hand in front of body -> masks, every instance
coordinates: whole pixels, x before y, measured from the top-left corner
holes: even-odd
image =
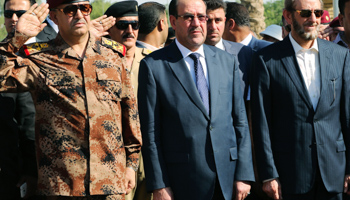
[[[135,173],[136,173],[132,168],[128,167],[126,168],[125,181],[126,194],[129,194],[135,186]]]
[[[95,19],[90,21],[91,25],[90,31],[98,37],[100,37],[105,36],[109,34],[108,30],[114,25],[115,25],[116,20],[117,19],[112,16],[108,17],[106,16],[108,15],[104,15]]]
[[[236,193],[235,193],[236,195],[235,200],[244,200],[248,195],[250,191],[251,187],[252,186],[248,183],[250,182],[240,181],[235,181],[235,187]]]
[[[153,200],[174,200],[174,197],[172,191],[170,187],[168,187],[159,189],[153,191]]]
[[[278,179],[274,179],[272,180],[271,180],[264,182],[262,188],[265,193],[270,197],[273,199],[279,200],[277,199],[282,199],[282,196],[281,185]]]

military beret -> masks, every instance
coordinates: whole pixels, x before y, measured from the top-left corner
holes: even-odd
[[[138,16],[138,5],[137,1],[123,1],[115,3],[112,5],[106,10],[105,15],[110,16],[112,16],[116,18],[120,17],[129,16]]]
[[[83,2],[88,1],[89,3],[89,0],[47,0],[47,2],[49,5],[50,10],[51,8],[55,8],[60,5],[63,4],[68,4],[72,3]]]

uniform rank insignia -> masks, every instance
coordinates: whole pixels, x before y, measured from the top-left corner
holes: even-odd
[[[105,38],[103,38],[102,41],[102,45],[113,49],[114,50],[120,53],[121,53],[124,57],[126,53],[126,49],[125,46],[115,41]]]
[[[23,47],[25,54],[28,56],[34,53],[39,52],[43,49],[49,47],[49,44],[47,43],[32,43],[34,44],[24,45]]]

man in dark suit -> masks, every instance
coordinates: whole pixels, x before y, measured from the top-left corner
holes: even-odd
[[[227,2],[226,18],[225,29],[223,36],[224,39],[227,40],[240,43],[250,47],[255,51],[257,51],[273,43],[257,39],[251,34],[250,23],[250,19],[248,10],[241,4],[234,2]]]
[[[342,199],[342,192],[348,192],[348,186],[350,179],[350,154],[345,151],[350,148],[350,131],[349,127],[350,115],[350,56],[348,50],[325,40],[317,39],[319,25],[322,14],[322,2],[318,0],[286,0],[283,14],[288,23],[291,24],[291,33],[281,42],[275,43],[258,52],[253,60],[251,85],[252,89],[251,96],[254,144],[257,161],[259,178],[263,183],[263,189],[271,198],[278,199],[319,200]]]
[[[169,7],[170,21],[176,33],[176,40],[168,46],[151,54],[141,61],[138,92],[141,127],[144,144],[143,150],[147,187],[149,191],[153,191],[154,199],[204,200],[217,199],[244,199],[250,190],[249,181],[254,181],[250,139],[247,120],[241,90],[239,73],[236,58],[226,52],[214,47],[203,44],[205,39],[207,25],[206,6],[202,0],[172,0]]]
[[[29,92],[22,93],[0,93],[0,200],[15,200],[20,199],[20,186],[26,182],[27,188],[27,192],[25,198],[29,197],[35,193],[37,181],[37,171],[35,151],[35,134],[34,130],[35,116],[35,109],[32,97]],[[34,4],[35,0],[5,0],[4,5],[5,25],[7,33],[10,33],[15,26],[20,16]]]

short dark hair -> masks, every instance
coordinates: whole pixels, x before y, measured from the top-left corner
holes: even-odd
[[[177,19],[178,15],[177,8],[178,4],[178,0],[171,0],[170,4],[169,5],[169,15],[172,15],[176,17]],[[206,2],[203,0],[203,2],[205,5],[206,7]]]
[[[233,19],[238,26],[246,26],[250,27],[250,21],[249,12],[245,6],[241,4],[234,2],[226,2],[227,9],[226,10],[226,20]]]
[[[148,2],[141,4],[138,8],[139,21],[140,23],[139,33],[144,34],[148,34],[153,31],[156,27],[158,23],[166,13],[166,7],[163,5],[159,3],[155,2]]]
[[[178,1],[176,0],[171,0],[171,1],[169,5],[169,15],[173,15],[173,16],[177,17],[178,13],[177,14],[177,9]]]
[[[345,4],[350,1],[350,0],[339,0],[338,4],[340,13],[343,15],[346,14],[344,12],[345,8]]]
[[[36,2],[36,0],[26,0],[30,2],[30,6],[34,5]],[[12,0],[5,0],[4,3],[3,7],[3,11],[5,11],[5,7],[7,2]]]
[[[286,10],[291,12],[295,10],[295,1],[297,0],[285,0],[285,4],[284,2],[285,7],[284,7]],[[319,0],[321,4],[321,9],[323,9],[323,1],[321,0]]]
[[[206,2],[207,10],[214,10],[222,8],[226,14],[226,3],[222,0],[204,0],[205,4]]]

